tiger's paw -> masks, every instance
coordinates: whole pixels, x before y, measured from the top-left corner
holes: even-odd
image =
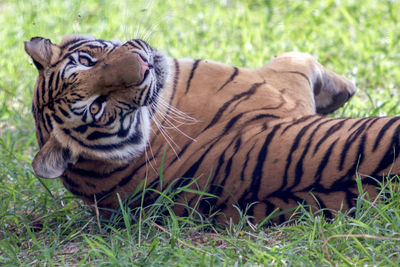
[[[275,76],[275,87],[283,86],[281,84],[290,82],[290,89],[285,96],[295,102],[313,103],[312,111],[307,111],[309,113],[327,114],[332,112],[343,106],[356,92],[356,88],[352,82],[346,78],[326,69],[312,56],[306,53],[292,52],[288,52],[280,55],[275,58],[262,69],[264,76]]]
[[[333,112],[344,105],[356,92],[356,87],[351,81],[346,78],[326,69],[318,63],[320,70],[320,74],[316,78],[314,82],[314,87],[313,87],[316,106],[316,112],[320,114],[327,114]]]

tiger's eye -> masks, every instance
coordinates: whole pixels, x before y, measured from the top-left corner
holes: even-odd
[[[95,65],[96,61],[89,53],[85,52],[78,52],[78,60],[79,64],[84,65],[82,66],[90,67],[94,65]]]
[[[96,115],[100,110],[101,108],[99,103],[95,102],[91,104],[90,108],[90,112],[92,115]]]
[[[90,64],[90,62],[88,58],[86,57],[80,56],[79,59],[79,63],[83,65],[88,67]]]

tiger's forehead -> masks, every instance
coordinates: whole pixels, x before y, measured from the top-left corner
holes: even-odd
[[[81,50],[89,50],[106,51],[117,47],[122,45],[122,42],[118,40],[110,40],[112,41],[107,40],[97,39],[91,36],[87,35],[72,35],[64,38],[59,45],[61,49],[63,55],[69,54]]]

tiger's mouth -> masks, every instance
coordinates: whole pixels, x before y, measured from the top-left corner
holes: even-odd
[[[140,54],[136,54],[138,62],[139,62],[140,69],[140,73],[141,81],[138,85],[140,85],[146,78],[149,73],[150,68],[153,68],[153,66],[149,64],[147,60],[143,58]]]

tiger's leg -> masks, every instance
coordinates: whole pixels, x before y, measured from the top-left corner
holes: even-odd
[[[275,58],[262,68],[260,69],[262,74],[266,78],[268,82],[272,82],[278,89],[285,85],[285,97],[290,98],[294,101],[309,101],[313,103],[315,108],[314,112],[321,114],[327,114],[332,112],[344,105],[356,91],[355,85],[347,79],[333,72],[328,70],[319,63],[315,58],[310,55],[305,53],[290,52],[282,54]]]

